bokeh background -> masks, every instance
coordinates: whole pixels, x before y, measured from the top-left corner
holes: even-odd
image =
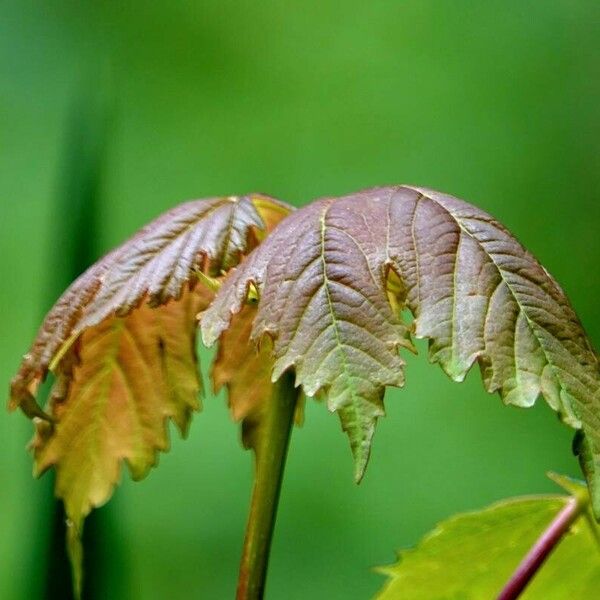
[[[564,286],[596,347],[600,346],[600,277],[600,4],[595,0],[474,2],[463,0],[229,2],[211,1],[44,2],[3,0],[0,6],[0,380],[6,388],[44,313],[78,271],[158,214],[183,199],[260,190],[299,205],[321,195],[335,195],[385,183],[414,183],[444,190],[477,204],[504,222]],[[553,490],[544,473],[550,469],[578,475],[570,447],[572,434],[542,402],[529,411],[503,407],[498,397],[485,394],[476,371],[459,387],[428,363],[423,345],[419,357],[408,357],[406,387],[386,394],[387,417],[379,423],[370,466],[363,484],[354,486],[350,450],[337,420],[320,403],[308,402],[304,427],[294,430],[270,566],[269,599],[359,599],[371,597],[384,581],[371,568],[394,560],[394,549],[412,544],[441,518],[508,496]],[[184,443],[173,435],[172,449],[144,482],[133,484],[126,476],[112,501],[89,522],[87,597],[105,599],[232,598],[251,484],[252,456],[242,451],[223,398],[208,396]],[[2,414],[0,420],[0,597],[6,600],[67,598],[59,515],[52,499],[50,474],[34,482],[25,446],[32,427],[22,415]]]

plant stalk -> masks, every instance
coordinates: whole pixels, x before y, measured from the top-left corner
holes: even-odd
[[[497,598],[497,600],[513,600],[519,597],[534,576],[559,543],[563,536],[567,533],[571,526],[586,510],[588,503],[586,497],[572,496],[543,533],[541,535],[521,562]]]
[[[288,445],[294,418],[299,392],[294,386],[294,376],[286,371],[277,382],[269,406],[262,417],[254,446],[256,460],[255,479],[240,568],[236,600],[259,600],[263,598],[270,548]]]

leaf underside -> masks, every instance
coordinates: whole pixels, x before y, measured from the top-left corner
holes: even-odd
[[[598,360],[574,312],[559,285],[501,224],[480,209],[451,196],[423,188],[399,186],[372,189],[345,197],[320,199],[288,216],[272,233],[224,282],[213,303],[201,318],[202,336],[208,346],[216,341],[245,302],[251,285],[260,297],[251,337],[257,342],[266,335],[273,339],[274,380],[291,367],[308,397],[325,392],[330,410],[338,412],[352,448],[358,481],[364,473],[377,418],[385,413],[382,400],[385,387],[403,385],[403,362],[397,353],[400,347],[412,349],[410,327],[402,321],[401,310],[406,307],[414,314],[414,337],[430,339],[429,354],[454,381],[462,381],[475,361],[480,365],[486,391],[500,393],[505,403],[529,408],[541,394],[567,424],[582,431],[581,462],[591,489],[596,514],[600,516],[600,376]]]
[[[495,598],[532,545],[566,503],[568,496],[531,496],[503,501],[479,511],[456,515],[441,523],[412,549],[399,551],[397,563],[377,570],[390,578],[377,596],[377,600],[435,600]],[[598,527],[590,520],[580,517],[550,556],[548,560],[522,594],[523,600],[561,600],[565,598],[594,598],[600,588],[600,551],[592,527]]]
[[[76,585],[81,586],[81,556],[80,537],[84,518],[92,508],[107,502],[120,476],[121,461],[125,460],[134,479],[140,479],[157,463],[157,453],[168,449],[167,419],[173,420],[183,436],[187,433],[192,412],[200,409],[201,380],[197,369],[196,340],[198,317],[215,295],[205,284],[235,266],[291,208],[267,196],[253,195],[192,201],[168,211],[94,265],[75,281],[50,311],[11,385],[9,408],[20,407],[29,417],[35,417],[36,432],[31,444],[37,474],[56,466],[56,495],[64,500],[69,523],[68,538]],[[36,392],[50,369],[57,376],[45,412],[35,401]],[[244,350],[250,355],[255,351],[249,344]]]
[[[259,350],[250,343],[250,334],[257,307],[247,304],[233,318],[230,326],[220,339],[217,354],[212,367],[212,378],[214,391],[216,395],[223,387],[227,387],[229,408],[233,419],[242,422],[242,440],[246,448],[254,448],[257,430],[260,425],[263,410],[272,396],[274,385],[271,381],[271,375],[273,363],[268,346],[264,344]]]
[[[156,462],[156,451],[168,449],[166,420],[171,417],[182,434],[186,434],[192,412],[200,408],[198,397],[201,385],[196,363],[196,330],[194,326],[196,315],[208,305],[213,295],[199,287],[193,291],[186,291],[180,299],[154,309],[145,304],[126,317],[111,317],[86,330],[70,348],[57,369],[57,378],[47,408],[57,424],[40,419],[36,419],[36,435],[31,444],[34,454],[36,475],[56,464],[56,490],[59,497],[64,498],[66,511],[71,518],[77,515],[85,516],[93,506],[100,506],[110,497],[113,487],[118,481],[121,461],[126,460],[134,479],[141,479]]]
[[[263,421],[264,411],[268,406],[274,392],[275,386],[271,379],[273,364],[271,345],[268,340],[257,348],[250,339],[254,319],[256,315],[256,305],[246,304],[239,313],[233,316],[230,326],[221,336],[216,357],[212,366],[211,377],[213,384],[213,390],[216,395],[223,387],[227,388],[228,402],[233,420],[242,422],[242,442],[247,449],[257,449],[257,436]],[[303,403],[299,401],[294,422],[301,424],[303,417]]]

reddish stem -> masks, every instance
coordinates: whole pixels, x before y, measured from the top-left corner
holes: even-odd
[[[581,514],[586,504],[576,497],[570,497],[564,507],[546,529],[523,559],[497,598],[497,600],[513,600],[519,597],[530,581],[561,540],[564,535]]]

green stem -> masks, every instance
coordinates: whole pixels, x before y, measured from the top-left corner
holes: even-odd
[[[299,392],[294,386],[294,374],[284,373],[277,382],[269,406],[262,417],[255,443],[256,461],[256,470],[250,510],[240,568],[236,600],[260,600],[263,596],[271,542],[288,445]]]

